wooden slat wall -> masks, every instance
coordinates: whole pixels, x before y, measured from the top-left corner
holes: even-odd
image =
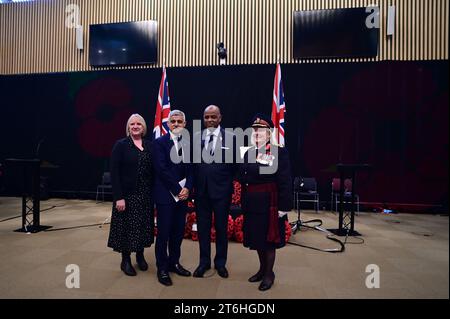
[[[283,63],[313,63],[400,60],[440,60],[448,59],[449,0],[39,0],[31,2],[0,4],[0,74],[16,74],[84,71],[92,70],[88,62],[89,24],[145,20],[157,20],[159,31],[159,63],[153,66],[119,67],[115,69],[161,67],[163,63],[168,67],[205,66],[219,64],[215,45],[223,40],[228,51],[228,64],[257,64],[274,63],[278,60]],[[380,6],[381,23],[380,30],[380,53],[376,59],[337,59],[293,60],[292,55],[292,12],[298,10],[361,7],[372,4]],[[77,4],[81,10],[81,23],[84,28],[84,51],[78,51],[75,46],[75,30],[65,27],[66,7],[70,4]],[[387,9],[389,5],[396,5],[396,31],[393,37],[386,37]]]

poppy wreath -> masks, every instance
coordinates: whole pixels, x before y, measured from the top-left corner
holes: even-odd
[[[193,229],[193,224],[196,223],[196,214],[195,212],[187,213],[185,227],[184,238],[192,238],[193,234],[192,227]]]
[[[188,199],[187,204],[187,212],[190,213],[194,212],[195,210],[195,205],[192,199]]]
[[[289,240],[292,234],[292,226],[290,225],[288,220],[285,220],[285,242],[287,243]]]
[[[234,233],[234,221],[231,215],[228,216],[227,234],[227,237],[230,241],[233,237]]]
[[[234,233],[234,221],[231,215],[228,215],[227,232],[227,237],[230,241],[233,237]],[[214,225],[214,214],[213,217],[213,221],[211,229],[211,242],[215,242],[216,238],[216,231]]]
[[[194,241],[198,241],[198,233],[196,229],[194,232],[193,228],[193,225],[197,223],[196,213],[194,212],[192,212],[189,216],[188,222],[190,226],[191,235],[191,239]]]
[[[191,213],[187,213],[186,218],[185,229],[184,234],[184,238],[189,239],[189,238],[195,241],[198,240],[198,236],[197,232],[192,230],[193,226],[196,222],[196,214],[197,213],[193,212]],[[228,215],[227,236],[228,239],[232,239],[234,235],[234,221],[231,215]],[[211,238],[211,242],[215,242],[216,240],[216,231],[214,225],[214,213],[212,217]]]
[[[243,225],[243,215],[239,215],[234,221],[234,237],[237,242],[242,243],[243,241],[243,229],[242,231]]]
[[[191,239],[194,241],[198,241],[198,235],[197,231],[192,231],[191,235]]]
[[[233,181],[233,191],[231,203],[232,205],[236,205],[240,206],[241,204],[241,184],[238,182],[237,181]]]

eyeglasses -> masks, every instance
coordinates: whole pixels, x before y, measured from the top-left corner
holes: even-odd
[[[182,120],[170,120],[170,123],[172,124],[179,123],[177,124],[182,124],[185,122]]]

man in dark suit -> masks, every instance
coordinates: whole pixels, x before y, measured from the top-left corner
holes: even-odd
[[[191,164],[185,162],[184,158],[189,148],[187,142],[181,139],[181,134],[186,124],[184,113],[178,110],[172,110],[169,115],[169,126],[170,132],[154,141],[154,165],[155,173],[154,196],[157,212],[157,235],[155,247],[156,262],[158,281],[162,284],[168,286],[173,285],[168,272],[174,272],[182,276],[189,276],[192,274],[182,266],[179,261],[181,254],[181,245],[184,233],[187,205],[186,201],[193,186],[193,180]]]
[[[211,268],[211,235],[212,215],[214,211],[214,224],[216,232],[216,254],[214,260],[214,265],[220,277],[227,278],[229,274],[226,268],[228,241],[227,234],[228,218],[233,186],[233,178],[235,169],[234,160],[234,135],[220,127],[222,117],[219,107],[210,104],[204,111],[204,124],[206,128],[201,134],[201,143],[194,142],[194,153],[202,152],[201,163],[194,163],[194,178],[195,200],[200,251],[200,260],[199,265],[194,272],[194,277],[202,277],[207,270]],[[200,133],[194,136],[194,141],[200,138]],[[195,148],[200,143],[201,151]]]

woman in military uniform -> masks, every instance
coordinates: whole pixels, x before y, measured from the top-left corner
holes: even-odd
[[[285,222],[287,218],[287,214],[292,208],[292,188],[289,156],[286,149],[271,142],[271,129],[274,125],[269,117],[262,115],[256,115],[252,121],[252,145],[245,154],[243,162],[239,169],[239,175],[242,186],[242,207],[244,214],[243,230],[244,234],[244,246],[252,250],[256,250],[258,254],[260,265],[258,272],[249,278],[250,282],[261,282],[258,289],[262,291],[270,289],[273,284],[275,277],[273,269],[277,249],[285,246]]]

